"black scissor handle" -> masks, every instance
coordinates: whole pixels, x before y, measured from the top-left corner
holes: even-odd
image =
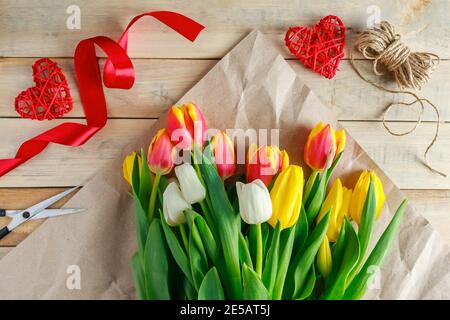
[[[6,210],[4,209],[0,209],[0,217],[5,217],[6,215]]]
[[[5,228],[4,226],[1,230],[0,228],[0,239],[4,238],[4,237],[10,233],[10,231],[6,225]]]

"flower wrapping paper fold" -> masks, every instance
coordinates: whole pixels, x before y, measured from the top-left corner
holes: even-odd
[[[66,207],[87,207],[88,213],[49,220],[0,261],[0,299],[20,298],[51,299],[126,299],[135,297],[129,262],[136,248],[134,219],[132,198],[127,194],[127,186],[121,176],[122,158],[131,151],[148,144],[158,129],[164,126],[166,119],[161,119],[158,123],[131,142],[129,146],[85,185],[83,189],[67,203]],[[280,129],[280,143],[290,154],[293,162],[302,164],[303,147],[309,131],[317,121],[331,122],[335,128],[341,128],[331,111],[323,105],[260,32],[254,30],[210,70],[179,102],[193,101],[201,107],[210,126],[222,129],[236,128],[241,129]],[[365,296],[366,299],[450,299],[450,247],[423,217],[408,206],[400,230],[386,259],[379,271],[375,271],[373,284]],[[375,231],[375,240],[379,237],[403,197],[400,191],[352,138],[348,136],[346,150],[335,174],[342,176],[344,185],[353,186],[362,168],[376,170],[385,188],[387,200]],[[70,290],[67,285],[68,278],[74,265],[79,267],[81,289]]]

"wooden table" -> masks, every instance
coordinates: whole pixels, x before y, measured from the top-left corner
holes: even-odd
[[[434,132],[434,114],[429,110],[425,111],[424,122],[412,135],[395,138],[386,133],[380,121],[382,110],[391,101],[404,99],[377,90],[359,79],[350,67],[348,60],[342,61],[340,70],[334,80],[327,80],[302,67],[285,49],[283,40],[287,27],[294,25],[310,25],[329,13],[340,15],[347,27],[347,52],[354,42],[356,31],[365,27],[367,21],[379,13],[381,18],[393,22],[413,49],[430,51],[439,55],[443,61],[421,93],[439,106],[443,120],[440,139],[428,158],[433,165],[450,174],[450,0],[408,0],[284,1],[267,0],[225,1],[138,1],[106,0],[98,1],[78,0],[46,1],[0,0],[0,117],[1,139],[0,158],[12,157],[21,142],[68,119],[83,122],[83,113],[75,81],[72,58],[75,46],[82,39],[101,34],[117,39],[132,16],[146,11],[159,10],[173,10],[186,14],[205,25],[206,29],[193,45],[153,19],[148,18],[138,24],[131,34],[129,53],[133,60],[137,75],[134,88],[129,91],[106,89],[110,119],[106,128],[82,147],[72,148],[52,145],[36,158],[0,179],[0,208],[23,208],[71,186],[82,184],[110,159],[117,157],[120,151],[136,133],[150,126],[228,51],[253,29],[262,30],[289,62],[326,105],[333,109],[344,126],[405,193],[418,211],[427,217],[446,240],[450,241],[450,179],[434,174],[423,166],[420,159]],[[31,66],[37,57],[50,57],[57,61],[67,76],[74,99],[74,110],[63,120],[40,122],[20,119],[14,110],[13,101],[19,92],[32,85]],[[18,244],[43,221],[28,223],[0,242],[0,257]],[[410,128],[416,115],[414,109],[392,112],[391,125],[398,130]],[[80,8],[81,29],[67,29],[66,22],[70,15],[65,12],[73,3]],[[360,59],[359,64],[365,72],[370,73],[370,63]],[[4,217],[0,224],[8,222]]]

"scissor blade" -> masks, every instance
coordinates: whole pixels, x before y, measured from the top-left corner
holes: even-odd
[[[21,211],[17,214],[16,214],[8,225],[8,230],[11,231],[24,222],[32,218],[39,213],[51,205],[55,203],[74,191],[80,187],[75,187],[60,193],[29,208]],[[27,216],[23,214],[28,213]]]
[[[45,218],[54,217],[73,214],[80,213],[86,211],[86,209],[75,209],[63,208],[61,209],[46,209],[37,214],[30,219],[31,220],[41,219]],[[21,210],[6,210],[5,215],[8,217],[12,218],[16,216],[18,214],[22,212]]]

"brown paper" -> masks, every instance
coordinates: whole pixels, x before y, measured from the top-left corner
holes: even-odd
[[[147,144],[157,129],[166,125],[164,119],[131,142],[126,150],[88,182],[81,191],[68,202],[65,206],[88,208],[88,213],[49,219],[38,229],[0,261],[0,298],[75,299],[126,299],[135,297],[130,270],[130,259],[136,248],[132,201],[127,192],[128,185],[121,178],[121,163],[124,155]],[[287,149],[293,162],[301,164],[303,147],[308,131],[319,121],[330,122],[336,127],[340,127],[331,111],[322,105],[316,97],[289,66],[275,48],[271,46],[261,33],[255,31],[250,34],[229,53],[200,81],[182,98],[179,102],[193,101],[202,108],[209,126],[221,129],[238,128],[280,128],[280,141],[283,148]],[[425,219],[408,206],[399,232],[388,256],[380,270],[374,273],[374,280],[365,298],[398,299],[435,299],[450,298],[450,248]],[[346,186],[353,187],[360,170],[367,168],[374,170],[379,174],[385,189],[387,200],[376,228],[376,240],[385,227],[403,198],[402,193],[376,165],[355,141],[349,135],[345,154],[338,167],[336,174],[340,176]],[[74,288],[73,281],[79,270],[81,289]]]

